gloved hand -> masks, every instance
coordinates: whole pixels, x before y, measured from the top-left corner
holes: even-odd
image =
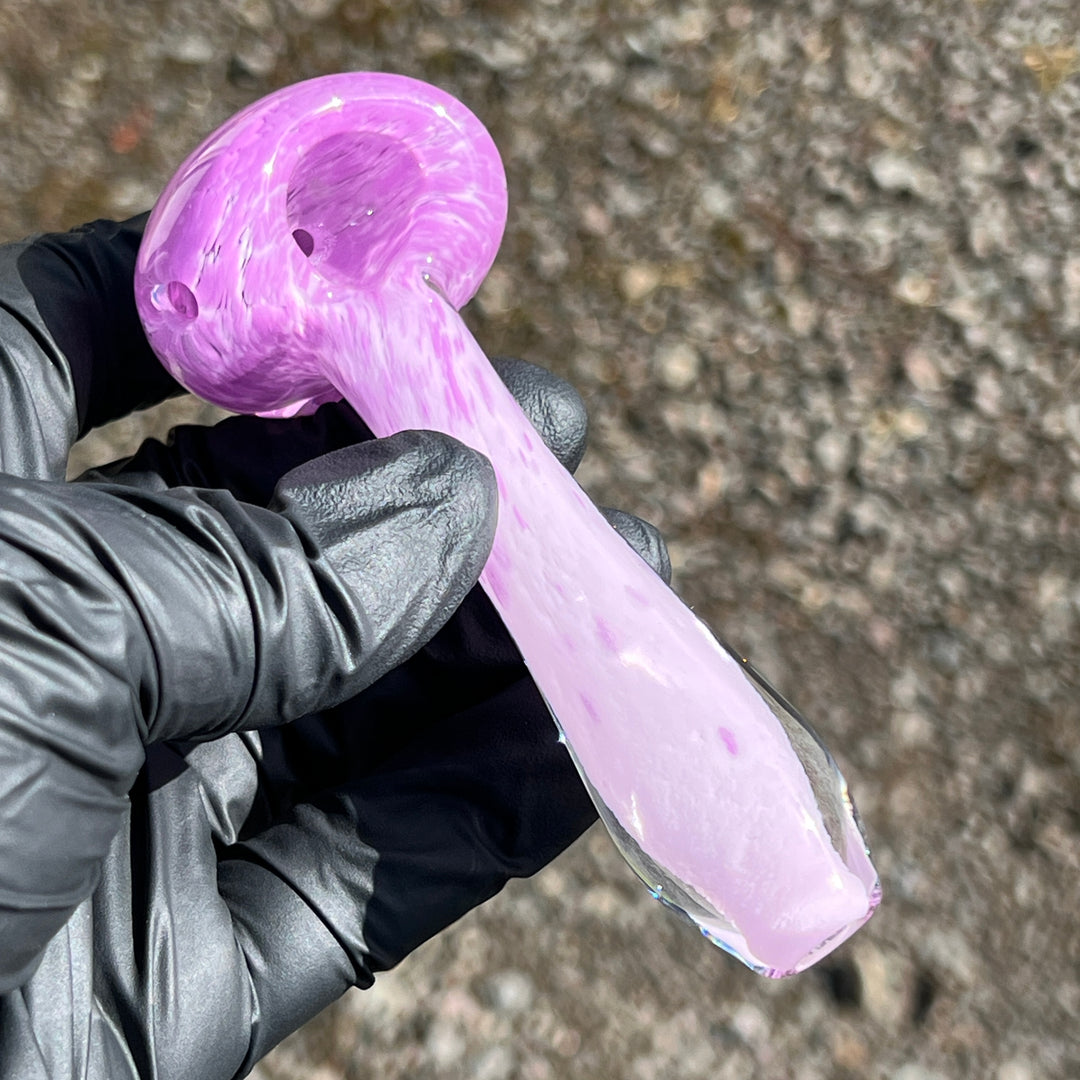
[[[61,482],[69,445],[82,431],[179,390],[147,348],[135,312],[130,282],[142,219],[0,247],[0,1078],[241,1077],[270,1048],[352,985],[360,986],[502,887],[509,877],[533,874],[583,832],[595,815],[538,693],[494,610],[474,583],[489,550],[496,508],[494,478],[486,459],[443,435],[415,431],[376,441],[347,405],[326,405],[311,417],[280,422],[236,417],[210,428],[180,428],[167,446],[149,441],[133,457],[68,484]],[[585,411],[569,386],[531,365],[506,360],[499,371],[550,446],[572,468],[584,451]],[[662,540],[639,520],[612,512],[609,519],[658,570],[669,573]]]

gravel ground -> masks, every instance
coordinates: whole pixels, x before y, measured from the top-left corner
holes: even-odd
[[[596,830],[536,879],[520,883],[294,1037],[257,1070],[261,1080],[648,1078],[847,1078],[1028,1080],[1080,1076],[1080,940],[1074,915],[1080,883],[1080,700],[1076,692],[1080,598],[1080,13],[1067,0],[761,0],[757,3],[458,0],[193,0],[188,3],[0,0],[0,235],[6,237],[144,209],[193,143],[245,103],[288,81],[340,69],[392,69],[432,80],[464,99],[491,128],[510,173],[510,224],[499,261],[470,312],[483,344],[549,365],[580,387],[595,422],[582,479],[595,498],[653,519],[669,538],[680,594],[775,680],[821,728],[848,773],[882,873],[886,900],[873,922],[817,972],[772,984],[745,971],[656,907]],[[79,463],[120,452],[142,433],[177,421],[176,409],[97,434],[79,449]]]

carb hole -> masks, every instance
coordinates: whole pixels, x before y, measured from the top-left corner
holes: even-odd
[[[302,228],[298,228],[292,231],[292,236],[297,245],[305,257],[310,257],[314,249],[314,239],[309,232]]]
[[[179,281],[174,280],[165,285],[155,285],[151,291],[151,301],[154,307],[161,311],[171,311],[188,320],[196,318],[199,313],[199,305],[191,289]]]

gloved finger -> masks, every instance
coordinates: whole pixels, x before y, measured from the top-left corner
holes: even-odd
[[[92,485],[59,485],[0,477],[0,558],[4,586],[0,593],[0,759],[9,763],[0,776],[0,986],[25,975],[49,936],[92,889],[123,812],[146,742],[166,738],[212,738],[228,731],[287,721],[348,698],[408,657],[440,626],[472,587],[488,553],[494,528],[495,482],[486,459],[452,440],[432,433],[409,432],[347,449],[286,477],[279,489],[279,512],[242,505],[225,492],[183,490],[157,495]]]
[[[672,567],[669,554],[663,538],[658,529],[650,523],[624,511],[613,508],[600,507],[601,513],[623,538],[650,566],[666,583],[670,585],[672,574]]]
[[[244,416],[230,417],[211,427],[183,426],[173,430],[168,445],[149,439],[132,457],[92,471],[80,479],[104,479],[153,492],[184,485],[226,489],[245,502],[266,506],[281,475],[310,459],[373,437],[370,431],[347,403],[325,404],[312,415],[283,420]],[[588,430],[586,409],[579,395],[568,383],[539,366],[524,361],[500,358],[492,362],[544,440],[568,469],[575,469],[584,454]]]
[[[581,462],[587,446],[588,430],[588,415],[583,401],[572,385],[544,368],[520,359],[508,357],[492,357],[491,362],[504,384],[511,392],[545,443],[567,470],[573,473]]]
[[[563,850],[593,822],[596,815],[534,684],[525,676],[475,706],[446,717],[372,770],[334,789],[314,794],[264,830],[223,851],[218,866],[218,884],[249,962],[258,1018],[248,1061],[252,1061],[352,984],[363,986],[426,940],[499,891],[509,878],[533,874]]]
[[[5,422],[0,427],[0,453],[5,471],[27,476],[61,478],[69,444],[91,428],[181,391],[158,361],[146,341],[136,310],[132,282],[135,263],[146,215],[120,223],[99,220],[70,232],[50,234],[0,248],[0,394]]]

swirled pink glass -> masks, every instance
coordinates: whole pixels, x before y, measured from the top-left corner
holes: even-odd
[[[209,137],[182,165],[150,216],[138,262],[135,293],[148,338],[164,364],[193,392],[233,410],[285,416],[344,395],[379,437],[407,428],[439,429],[484,452],[496,470],[500,502],[497,536],[481,581],[517,644],[605,823],[625,857],[658,898],[689,916],[704,934],[764,974],[797,972],[836,946],[870,917],[881,892],[845,784],[827,751],[788,705],[716,638],[617,535],[543,444],[470,335],[457,311],[475,292],[495,257],[505,222],[506,188],[500,158],[486,130],[461,103],[431,86],[395,75],[353,73],[323,77],[278,91],[246,108]]]

